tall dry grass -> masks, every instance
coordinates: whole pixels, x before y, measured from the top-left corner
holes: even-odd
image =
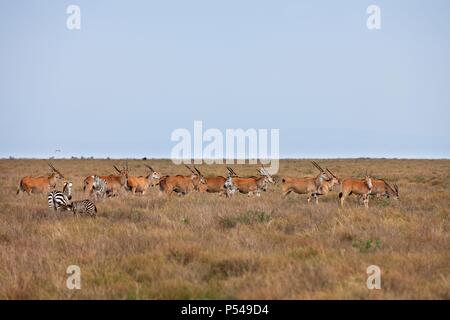
[[[272,186],[259,198],[240,195],[228,200],[213,194],[193,193],[185,197],[160,198],[154,188],[145,197],[127,194],[98,203],[98,219],[73,217],[69,214],[57,214],[48,210],[45,195],[15,196],[18,183],[22,175],[41,175],[47,173],[46,160],[0,160],[0,167],[0,299],[229,299],[450,299],[450,238],[449,234],[450,198],[450,160],[386,160],[356,159],[352,160],[318,160],[323,167],[328,167],[341,177],[359,177],[367,170],[399,185],[401,200],[371,199],[369,211],[358,205],[356,199],[349,198],[344,209],[339,209],[336,191],[321,199],[319,205],[307,204],[304,196],[291,195],[282,200],[280,185]],[[81,182],[84,176],[95,173],[104,174],[113,173],[112,165],[122,162],[109,160],[55,160],[54,165],[74,182],[76,199],[82,199]],[[147,162],[135,160],[128,163],[135,175],[145,174],[144,162],[165,174],[187,173],[185,168],[173,165],[169,160],[151,160]],[[280,174],[296,176],[315,174],[315,170],[308,160],[281,160]],[[382,290],[368,290],[366,286],[366,268],[374,263],[382,270]],[[66,285],[66,268],[73,263],[81,268],[81,290],[67,290]],[[224,166],[199,166],[206,175],[225,174]],[[234,168],[241,175],[255,174],[256,166],[239,165]]]

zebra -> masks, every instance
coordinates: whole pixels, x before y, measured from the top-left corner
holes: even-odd
[[[69,199],[70,201],[72,197],[71,192],[72,194],[72,182],[68,181],[70,182],[64,182],[63,190],[62,192],[57,190],[52,191],[48,193],[48,206],[50,209],[54,209],[56,211],[63,209],[69,204]]]
[[[72,198],[72,189],[73,183],[70,181],[65,181],[63,187],[63,193],[67,196],[68,200],[71,200]]]
[[[97,208],[94,203],[91,200],[87,199],[86,200],[74,201],[64,207],[67,209],[65,210],[72,211],[74,215],[79,214],[87,214],[91,216],[91,217],[95,217],[97,212]]]
[[[231,197],[237,190],[237,187],[234,185],[232,180],[233,176],[229,175],[228,176],[224,184],[224,186],[226,189],[226,195],[227,197]]]
[[[98,201],[99,198],[104,198],[107,194],[108,196],[107,189],[107,183],[103,178],[102,180],[99,176],[95,175],[94,178],[92,189],[92,193],[94,196],[95,201]]]

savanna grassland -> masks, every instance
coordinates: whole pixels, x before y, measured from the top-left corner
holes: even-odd
[[[144,196],[125,194],[98,203],[98,218],[74,217],[69,213],[55,213],[47,208],[46,195],[16,195],[19,179],[25,175],[41,175],[49,173],[45,160],[0,160],[0,298],[5,299],[450,299],[450,160],[389,160],[355,159],[351,160],[316,160],[324,167],[328,167],[341,178],[362,176],[366,170],[399,186],[400,201],[384,198],[371,199],[368,210],[361,207],[354,196],[348,198],[344,210],[338,207],[339,186],[317,204],[306,204],[306,197],[293,194],[282,200],[280,184],[272,185],[260,198],[238,195],[230,199],[213,194],[192,193],[185,197],[159,197],[157,188],[153,188]],[[120,160],[54,160],[53,165],[74,182],[74,199],[83,199],[82,180],[86,175],[115,173],[112,164],[123,165]],[[168,160],[129,160],[130,174],[139,175],[146,174],[145,162],[164,174],[188,174],[187,169]],[[303,176],[317,174],[309,160],[281,160],[279,175]],[[77,264],[81,269],[81,290],[68,290],[66,286],[66,267]],[[374,264],[381,268],[381,290],[368,290],[366,268]],[[201,165],[200,169],[204,175],[226,175],[225,167]],[[234,165],[234,169],[241,175],[255,175],[256,166]],[[58,181],[58,188],[62,189],[62,181]]]

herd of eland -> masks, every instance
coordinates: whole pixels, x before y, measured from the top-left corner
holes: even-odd
[[[65,179],[62,173],[55,168],[53,164],[48,163],[51,171],[48,175],[39,177],[25,176],[20,181],[17,194],[23,192],[29,195],[33,193],[47,193],[48,207],[57,211],[71,211],[75,214],[88,214],[95,217],[97,210],[95,203],[105,198],[118,196],[124,192],[144,195],[150,187],[159,187],[159,195],[165,195],[169,197],[174,194],[183,196],[192,192],[207,193],[214,193],[230,198],[239,193],[258,197],[268,189],[269,185],[281,181],[282,198],[286,198],[291,193],[305,195],[308,203],[313,199],[317,205],[320,197],[327,195],[339,185],[341,190],[338,194],[340,207],[343,207],[345,199],[350,195],[356,195],[361,203],[368,209],[370,196],[383,197],[399,199],[399,190],[396,184],[391,185],[383,179],[377,179],[366,173],[364,177],[340,179],[328,168],[323,169],[317,162],[312,161],[313,166],[320,172],[315,176],[301,177],[283,176],[276,180],[264,166],[259,167],[255,176],[241,176],[228,166],[226,176],[204,176],[197,167],[184,166],[190,171],[188,175],[164,175],[154,170],[150,165],[145,165],[149,171],[146,175],[138,176],[129,175],[128,163],[120,169],[116,165],[112,166],[118,174],[87,176],[82,183],[83,192],[89,194],[89,198],[72,202],[72,181],[64,181],[62,191],[56,190],[58,179]]]

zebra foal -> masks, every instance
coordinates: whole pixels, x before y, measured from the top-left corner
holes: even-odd
[[[92,217],[96,217],[97,209],[95,205],[91,200],[87,199],[86,200],[74,201],[69,204],[65,206],[65,210],[72,211],[74,215],[79,214],[81,215],[84,214],[90,215]]]

